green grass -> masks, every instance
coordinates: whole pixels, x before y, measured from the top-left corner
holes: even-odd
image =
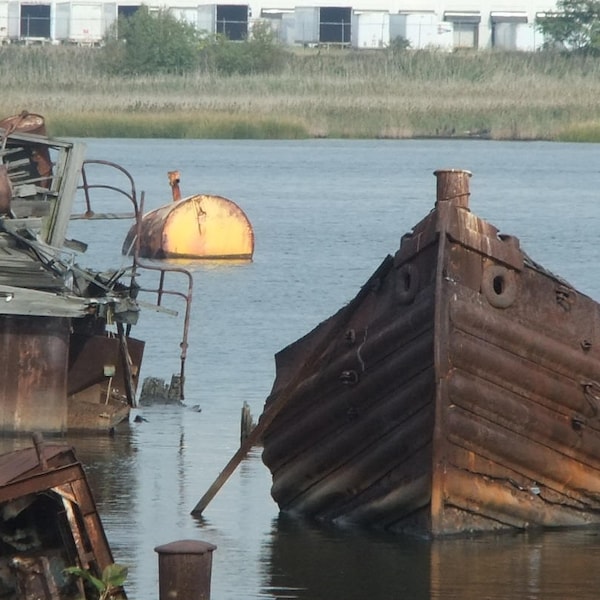
[[[354,138],[404,138],[420,136],[488,137],[494,139],[538,139],[600,142],[600,61],[581,56],[546,53],[453,52],[421,52],[296,50],[287,54],[283,71],[271,74],[226,76],[201,70],[181,76],[171,75],[127,77],[103,74],[99,49],[63,47],[7,47],[0,47],[0,77],[4,84],[0,101],[0,115],[5,116],[27,110],[45,115],[49,132],[55,136],[290,139],[310,137]]]

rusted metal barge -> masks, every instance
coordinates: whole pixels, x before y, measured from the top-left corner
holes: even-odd
[[[282,511],[324,521],[358,524],[397,532],[415,532],[435,537],[472,532],[600,524],[600,305],[526,256],[516,238],[503,234],[469,210],[469,172],[458,170],[437,171],[437,199],[434,209],[403,238],[397,252],[386,258],[353,300],[338,312],[276,356],[276,378],[259,424],[266,419],[263,460],[273,474],[272,495]]]
[[[98,598],[98,591],[86,588],[82,579],[69,576],[64,569],[77,567],[100,579],[104,569],[113,564],[113,557],[83,468],[70,446],[43,443],[40,436],[34,436],[35,446],[0,455],[0,596],[9,600],[37,599],[44,600],[61,600]],[[123,600],[127,597],[122,589],[114,589],[111,598]]]
[[[163,287],[165,269],[161,271],[159,288],[144,290],[136,281],[139,265],[135,256],[132,266],[102,273],[82,268],[76,263],[77,253],[85,250],[86,244],[66,238],[77,190],[84,190],[88,207],[84,218],[96,218],[89,204],[89,191],[96,186],[88,182],[86,169],[98,163],[118,168],[131,182],[131,191],[127,193],[110,185],[98,186],[125,194],[133,204],[134,211],[128,217],[141,216],[132,180],[126,171],[114,163],[84,160],[85,144],[52,138],[46,136],[43,117],[25,112],[0,122],[0,412],[0,432],[14,434],[38,431],[57,433],[78,430],[108,431],[127,418],[136,401],[136,392],[145,343],[130,336],[132,326],[137,323],[140,307],[137,297],[140,291],[157,292],[159,299],[170,292]],[[191,276],[187,273],[190,288],[187,294],[177,293],[187,299],[186,328],[191,298]],[[182,375],[187,344],[185,335],[182,347]]]

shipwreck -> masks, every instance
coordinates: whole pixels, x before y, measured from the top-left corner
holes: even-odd
[[[76,194],[83,189],[88,209],[82,218],[102,218],[91,210],[89,195],[95,185],[88,180],[87,169],[98,163],[119,169],[131,183],[131,191],[119,190],[110,185],[97,185],[125,194],[132,203],[133,211],[128,218],[141,216],[134,185],[127,171],[112,163],[85,160],[85,144],[47,137],[43,117],[25,112],[0,122],[0,350],[2,369],[0,388],[0,433],[28,433],[32,431],[62,433],[68,430],[107,431],[128,418],[131,407],[136,405],[136,393],[145,343],[129,334],[137,322],[141,306],[136,298],[140,291],[157,292],[159,299],[170,292],[163,288],[165,268],[161,270],[160,287],[144,290],[137,281],[141,264],[134,258],[131,267],[107,272],[97,272],[77,266],[77,254],[85,250],[86,244],[67,238],[68,223],[74,218],[73,207]],[[185,297],[188,306],[182,350],[181,377],[187,344],[187,324],[191,294],[191,277],[188,273],[189,292],[176,294]]]
[[[36,599],[43,600],[69,600],[98,598],[98,591],[85,585],[85,579],[69,575],[68,569],[76,567],[99,579],[105,569],[114,564],[112,555],[84,469],[70,446],[44,443],[37,434],[32,447],[0,455],[0,597],[10,600]],[[116,600],[126,600],[125,592],[120,588],[112,590],[110,597]]]
[[[272,495],[282,511],[320,521],[355,524],[396,532],[410,532],[435,537],[476,532],[584,526],[600,522],[600,305],[531,259],[514,236],[500,234],[497,228],[472,213],[469,207],[469,172],[454,169],[437,171],[437,200],[432,211],[401,239],[399,250],[388,256],[351,301],[315,329],[277,354],[275,382],[258,425],[262,432],[263,460],[272,473]]]

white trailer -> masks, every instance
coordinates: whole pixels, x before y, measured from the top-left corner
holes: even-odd
[[[198,26],[198,7],[195,6],[191,7],[173,6],[168,8],[169,13],[175,18],[179,21],[185,22],[197,28]]]
[[[542,48],[545,40],[542,32],[537,29],[535,23],[527,23],[519,26],[517,30],[516,41],[516,46],[518,50],[525,51],[536,51]]]
[[[117,4],[112,2],[107,3],[71,1],[69,2],[58,2],[55,6],[53,39],[65,43],[71,43],[83,45],[94,45],[101,42],[117,18]]]
[[[386,11],[355,11],[352,16],[352,46],[359,49],[368,48],[381,48],[389,46],[390,40],[390,14]]]
[[[396,35],[399,35],[408,41],[411,49],[439,49],[449,51],[453,49],[453,24],[450,22],[441,22],[434,12],[424,12],[422,13],[409,13],[397,15],[393,29]]]
[[[218,34],[222,34],[231,40],[235,41],[239,41],[247,38],[249,25],[249,16],[251,12],[249,5],[245,4],[207,4],[198,6],[198,22],[197,26],[199,30],[209,35]]]
[[[320,14],[319,7],[295,7],[295,26],[294,41],[299,44],[306,45],[315,45],[319,43],[320,39]]]
[[[9,5],[8,1],[4,0],[0,0],[0,45],[9,42],[9,11],[8,9]]]
[[[197,11],[197,26],[200,31],[209,35],[214,35],[216,32],[216,4],[209,4],[207,5],[199,5]]]
[[[260,17],[254,20],[251,24],[258,23],[267,23],[276,36],[279,42],[286,45],[293,45],[295,34],[295,18],[293,9],[265,9],[260,12]]]

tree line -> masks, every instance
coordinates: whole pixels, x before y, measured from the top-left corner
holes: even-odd
[[[103,45],[100,64],[106,72],[117,74],[185,73],[199,68],[225,74],[251,74],[281,71],[289,57],[289,53],[279,41],[267,23],[255,23],[249,36],[243,42],[231,42],[222,34],[207,34],[196,29],[192,24],[176,18],[166,8],[151,13],[146,5],[142,5],[132,16],[119,18],[108,34]],[[556,10],[547,12],[536,20],[536,27],[543,33],[545,40],[544,48],[571,52],[598,53],[600,49],[600,0],[558,0]],[[406,44],[398,44],[396,39],[390,46],[392,52],[408,49]]]

